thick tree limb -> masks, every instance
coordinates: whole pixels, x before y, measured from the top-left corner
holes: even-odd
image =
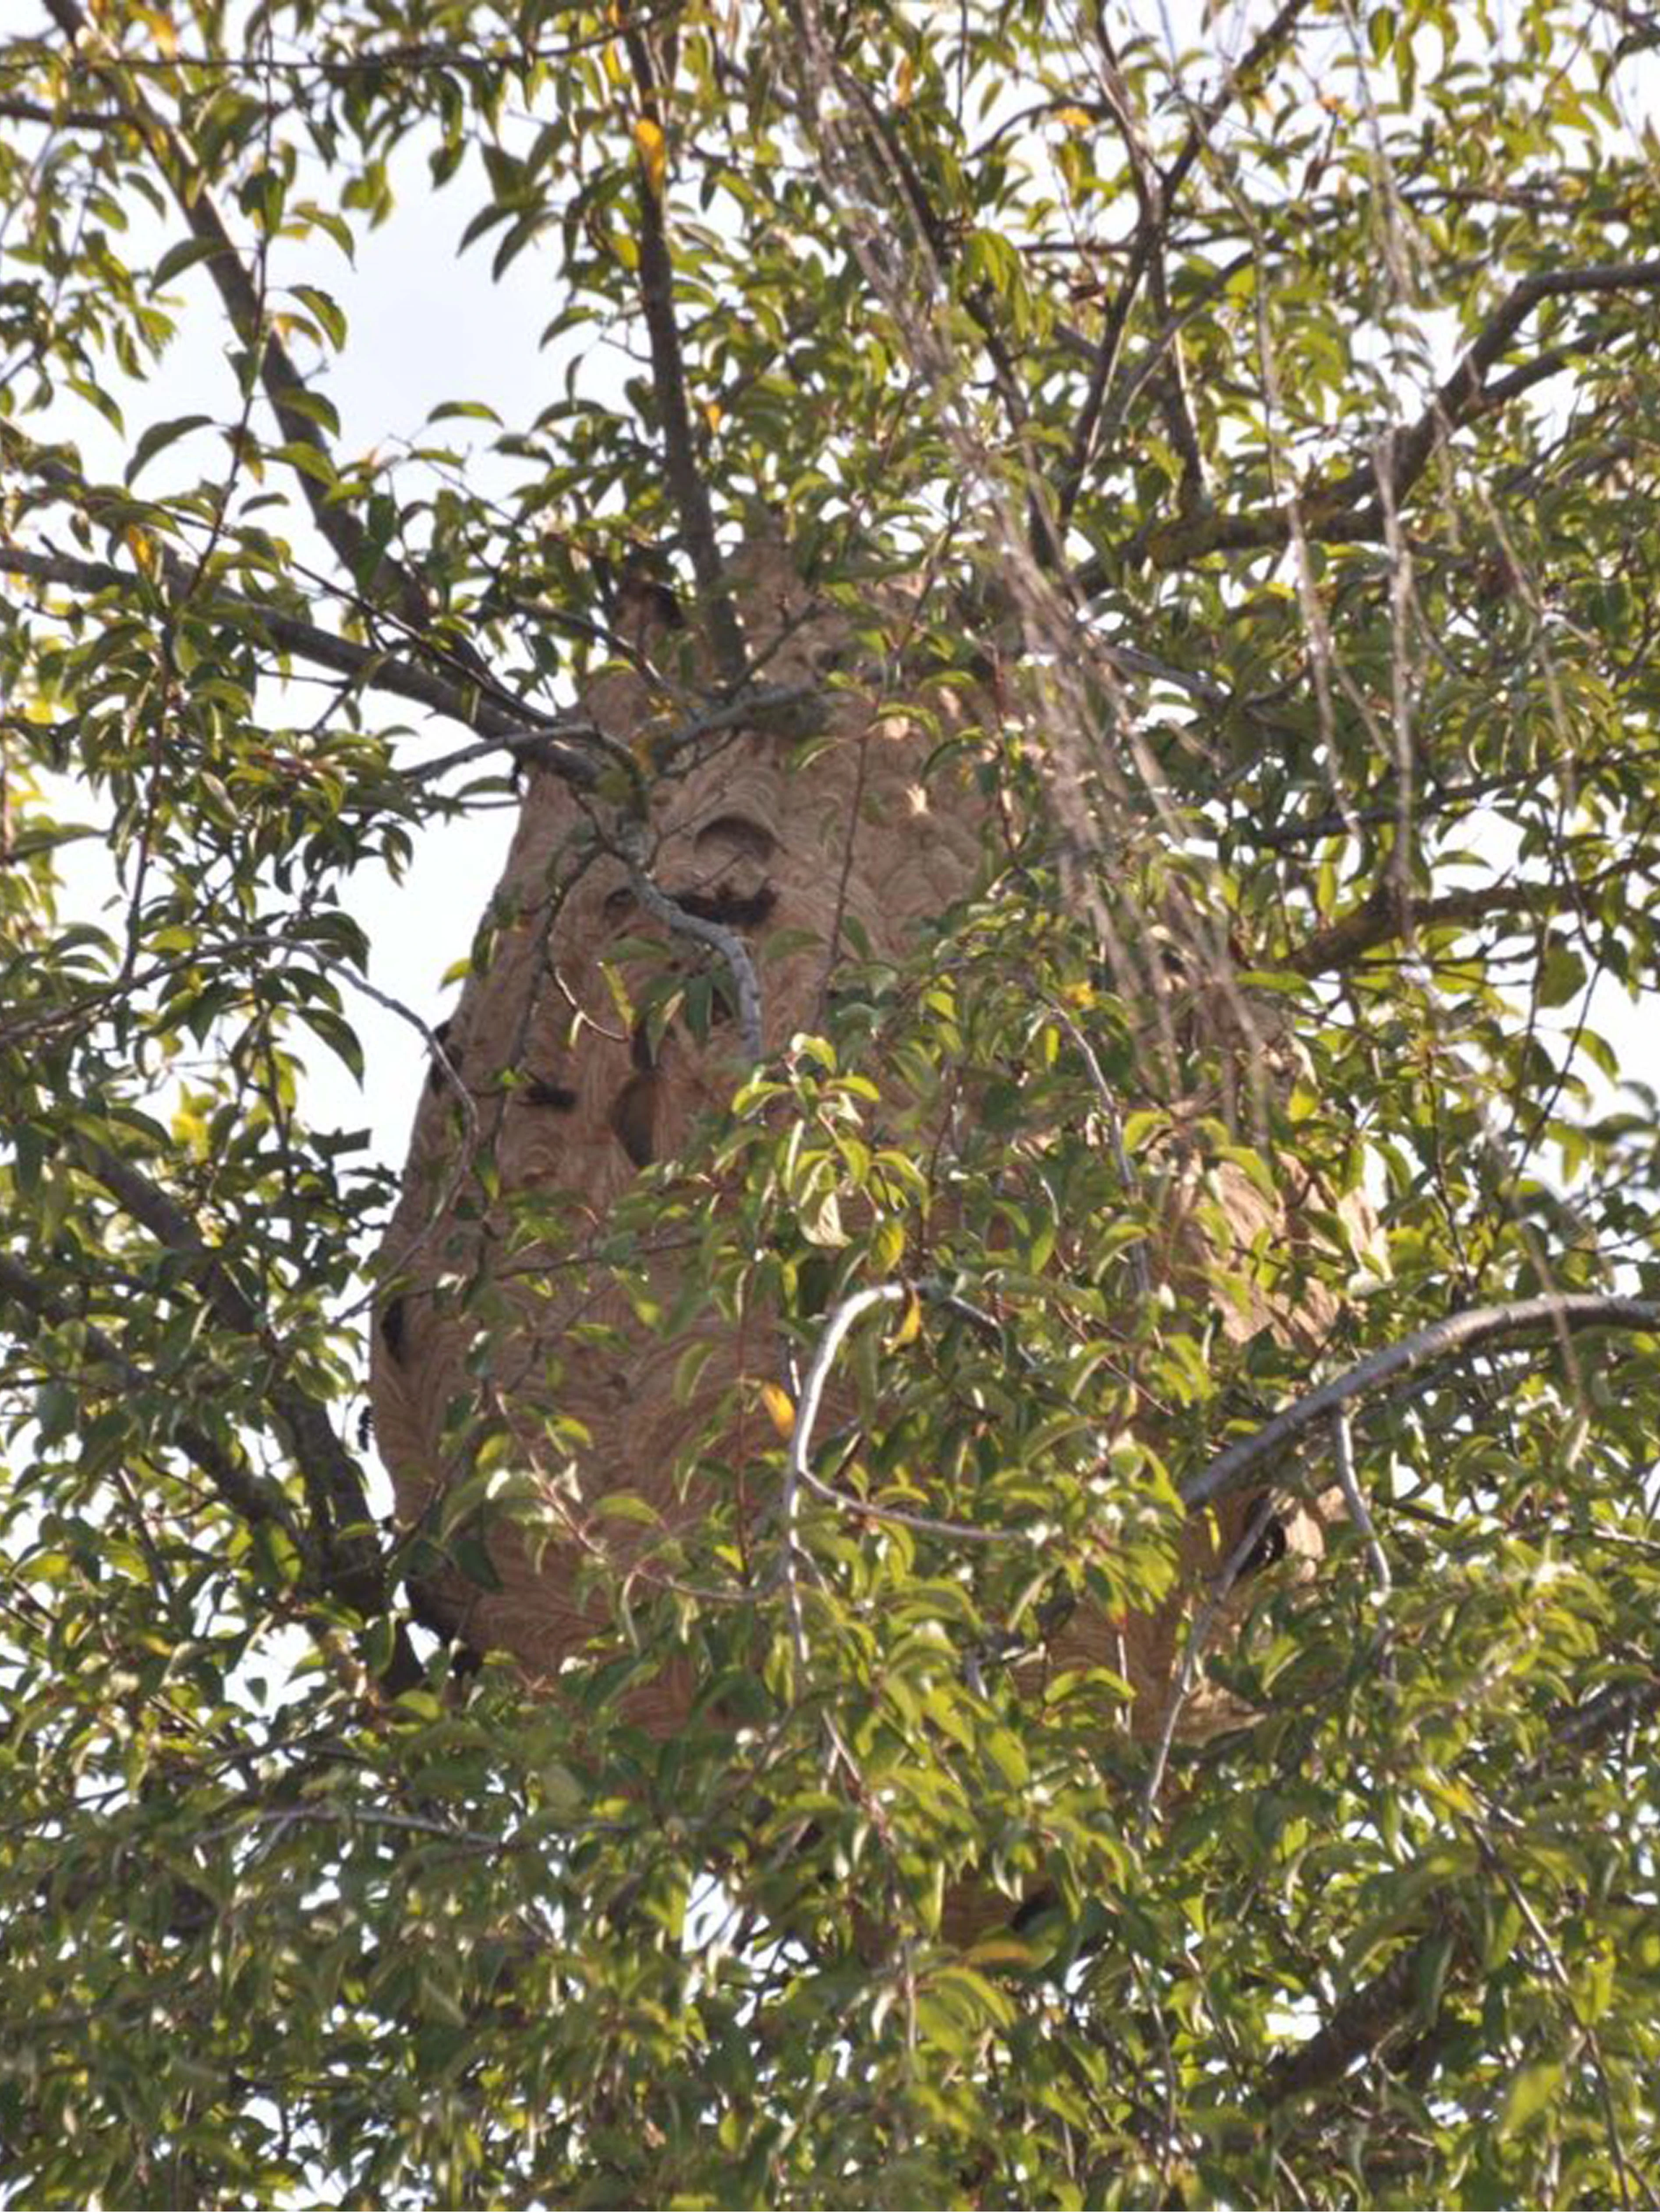
[[[1584,914],[1588,899],[1602,892],[1611,882],[1623,884],[1638,872],[1641,854],[1627,854],[1587,880],[1549,884],[1493,883],[1448,892],[1437,897],[1402,902],[1392,884],[1380,880],[1361,906],[1287,955],[1286,967],[1309,976],[1347,968],[1373,947],[1421,932],[1550,920],[1562,914]]]
[[[1497,884],[1468,888],[1409,904],[1403,911],[1392,884],[1380,880],[1360,907],[1304,942],[1286,957],[1286,967],[1307,977],[1347,969],[1368,951],[1405,936],[1409,923],[1414,932],[1523,920],[1547,920],[1564,911],[1576,911],[1588,887]]]
[[[1346,1406],[1402,1376],[1455,1355],[1468,1354],[1486,1345],[1545,1332],[1557,1335],[1596,1327],[1643,1332],[1660,1331],[1660,1301],[1587,1293],[1554,1295],[1456,1313],[1368,1356],[1349,1370],[1298,1399],[1254,1433],[1230,1446],[1179,1487],[1189,1510],[1195,1510],[1236,1489]]]
[[[1324,2026],[1310,2040],[1273,2061],[1266,2070],[1262,2094],[1269,2106],[1276,2106],[1339,2079],[1357,2060],[1371,2055],[1412,2011],[1417,2002],[1420,1971],[1446,1937],[1437,1929],[1402,1950],[1374,1979],[1345,2000]]]

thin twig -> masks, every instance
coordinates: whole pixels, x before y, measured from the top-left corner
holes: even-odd
[[[1374,1582],[1380,1601],[1386,1601],[1392,1592],[1392,1578],[1388,1559],[1379,1540],[1356,1474],[1347,1409],[1340,1409],[1333,1417],[1331,1429],[1333,1466],[1351,1518],[1362,1536],[1373,1571]]]
[[[1178,1673],[1166,1700],[1151,1764],[1140,1790],[1134,1834],[1138,1847],[1146,1839],[1173,1744],[1181,1711],[1194,1687],[1212,1632],[1237,1578],[1256,1552],[1275,1515],[1273,1495],[1265,1493],[1256,1504],[1240,1538],[1225,1560],[1213,1589],[1191,1620]]]

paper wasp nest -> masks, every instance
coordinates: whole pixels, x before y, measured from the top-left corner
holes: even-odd
[[[532,1549],[499,1517],[488,1537],[495,1588],[452,1565],[430,1582],[445,1617],[474,1646],[507,1650],[534,1674],[553,1676],[607,1617],[595,1561],[649,1571],[654,1532],[596,1510],[608,1492],[632,1492],[678,1528],[697,1514],[697,1492],[678,1495],[672,1471],[736,1374],[775,1372],[777,1347],[764,1327],[745,1348],[714,1315],[701,1322],[717,1346],[689,1397],[672,1387],[686,1338],[665,1342],[636,1325],[623,1297],[507,1229],[507,1199],[544,1198],[570,1244],[602,1231],[616,1200],[648,1160],[671,1155],[696,1115],[729,1100],[740,1067],[730,1018],[698,1046],[678,1024],[652,1049],[623,1021],[599,965],[621,936],[654,938],[691,973],[712,958],[641,911],[623,860],[592,845],[595,804],[548,772],[532,776],[504,877],[495,897],[492,956],[466,985],[445,1038],[445,1055],[472,1103],[464,1114],[450,1073],[435,1066],[417,1112],[404,1191],[381,1255],[389,1281],[374,1332],[372,1390],[377,1436],[405,1524],[439,1528],[445,1494],[468,1473],[467,1420],[481,1410],[511,1435],[526,1466],[547,1465],[549,1414],[578,1421],[592,1442],[578,1454],[580,1492],[549,1468],[557,1534]],[[941,689],[930,697],[931,721],[875,708],[856,681],[824,693],[827,724],[803,765],[788,735],[742,730],[658,767],[651,782],[650,878],[686,910],[740,932],[757,951],[767,1053],[821,1027],[831,951],[860,933],[875,958],[899,960],[975,882],[982,863],[989,804],[961,769],[924,773],[943,731],[992,717],[987,700]],[[812,601],[783,555],[763,550],[739,589],[747,635],[770,641],[766,683],[822,686],[827,668],[858,661],[848,614]],[[1055,1633],[1047,1661],[1113,1666],[1137,1689],[1132,1728],[1156,1728],[1183,1618],[1179,1600],[1156,1614],[1113,1622],[1080,1612]],[[1219,1302],[1219,1329],[1236,1342],[1268,1326],[1289,1340],[1318,1340],[1334,1316],[1329,1296],[1310,1291],[1294,1310],[1249,1283],[1237,1303]],[[1204,1265],[1193,1218],[1203,1183],[1198,1169],[1170,1176],[1153,1273],[1196,1287]],[[584,703],[599,726],[624,749],[663,715],[661,693],[630,669],[602,676]],[[1208,1194],[1245,1255],[1263,1231],[1282,1246],[1292,1225],[1236,1166],[1211,1169]],[[1185,1559],[1195,1588],[1245,1526],[1245,1506],[1234,1499],[1188,1532]],[[634,1717],[666,1732],[683,1719],[688,1687],[669,1674],[632,1698]],[[1283,1524],[1292,1549],[1317,1554],[1320,1528],[1306,1512]],[[1186,1711],[1184,1735],[1219,1725],[1219,1702],[1202,1692]],[[477,1170],[488,1159],[497,1182],[487,1193]],[[672,1288],[673,1254],[654,1263]]]

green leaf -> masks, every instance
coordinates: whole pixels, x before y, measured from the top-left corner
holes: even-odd
[[[1541,2060],[1517,2069],[1505,2090],[1496,2127],[1500,2139],[1520,2133],[1538,2113],[1554,2104],[1566,2071],[1560,2063]]]
[[[211,257],[218,249],[213,239],[192,235],[176,242],[164,252],[151,273],[150,284],[152,291],[158,291],[186,270]]]
[[[125,472],[124,481],[131,486],[142,468],[158,453],[179,438],[196,429],[210,424],[214,418],[202,414],[192,414],[151,424],[140,434]]]
[[[330,344],[338,352],[344,347],[347,335],[347,322],[344,313],[331,294],[313,285],[297,282],[289,287],[291,295],[301,302],[321,328]]]

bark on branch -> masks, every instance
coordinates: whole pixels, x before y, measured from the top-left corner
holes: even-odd
[[[1286,958],[1286,967],[1308,977],[1345,969],[1377,945],[1432,931],[1548,921],[1563,914],[1584,915],[1589,901],[1615,883],[1622,885],[1640,871],[1644,854],[1628,854],[1588,880],[1552,884],[1491,884],[1465,888],[1420,901],[1402,901],[1394,884],[1381,880],[1359,908],[1310,939]]]
[[[1498,389],[1487,387],[1486,378],[1536,307],[1547,300],[1660,287],[1660,258],[1644,261],[1545,270],[1521,279],[1491,317],[1414,424],[1392,432],[1385,441],[1382,470],[1388,477],[1383,489],[1384,509],[1398,508],[1426,468],[1437,445],[1481,410]],[[1359,501],[1379,489],[1380,468],[1369,464],[1332,488],[1329,496],[1341,503]],[[1513,375],[1502,380],[1507,398],[1521,388]],[[1552,373],[1563,363],[1560,351],[1546,356]]]
[[[625,38],[642,106],[642,119],[657,135],[655,157],[642,146],[636,158],[640,299],[648,340],[654,391],[663,441],[665,472],[690,558],[717,669],[728,685],[741,685],[747,672],[747,655],[718,545],[711,503],[696,456],[673,292],[673,265],[664,216],[662,193],[666,141],[651,59],[645,40],[631,29]]]
[[[1339,2079],[1357,2060],[1371,2055],[1412,2011],[1418,2000],[1420,1970],[1446,1938],[1438,1929],[1402,1949],[1377,1976],[1343,2002],[1327,2022],[1310,2040],[1273,2061],[1266,2070],[1262,2092],[1268,2105],[1276,2106]]]
[[[1588,342],[1555,346],[1489,386],[1487,376],[1530,314],[1545,300],[1660,289],[1660,259],[1540,271],[1517,283],[1413,424],[1390,432],[1382,441],[1380,458],[1335,479],[1316,480],[1289,502],[1257,513],[1184,515],[1148,530],[1137,543],[1140,553],[1158,568],[1183,568],[1216,552],[1278,550],[1298,534],[1310,541],[1331,544],[1383,542],[1387,516],[1398,510],[1414,488],[1437,448],[1463,426],[1565,366],[1571,356],[1586,351]],[[1099,560],[1085,564],[1073,580],[1085,593],[1099,590],[1106,577]]]
[[[1177,155],[1158,179],[1158,218],[1150,221],[1145,208],[1136,229],[1128,264],[1106,313],[1094,368],[1057,485],[1057,508],[1064,526],[1080,494],[1095,446],[1104,405],[1116,370],[1121,349],[1133,302],[1161,246],[1171,203],[1209,140],[1209,134],[1238,93],[1250,87],[1262,66],[1278,49],[1307,5],[1307,0],[1286,0],[1212,97],[1199,110]],[[1080,576],[1079,587],[1086,592],[1100,588],[1100,578],[1091,584]]]

